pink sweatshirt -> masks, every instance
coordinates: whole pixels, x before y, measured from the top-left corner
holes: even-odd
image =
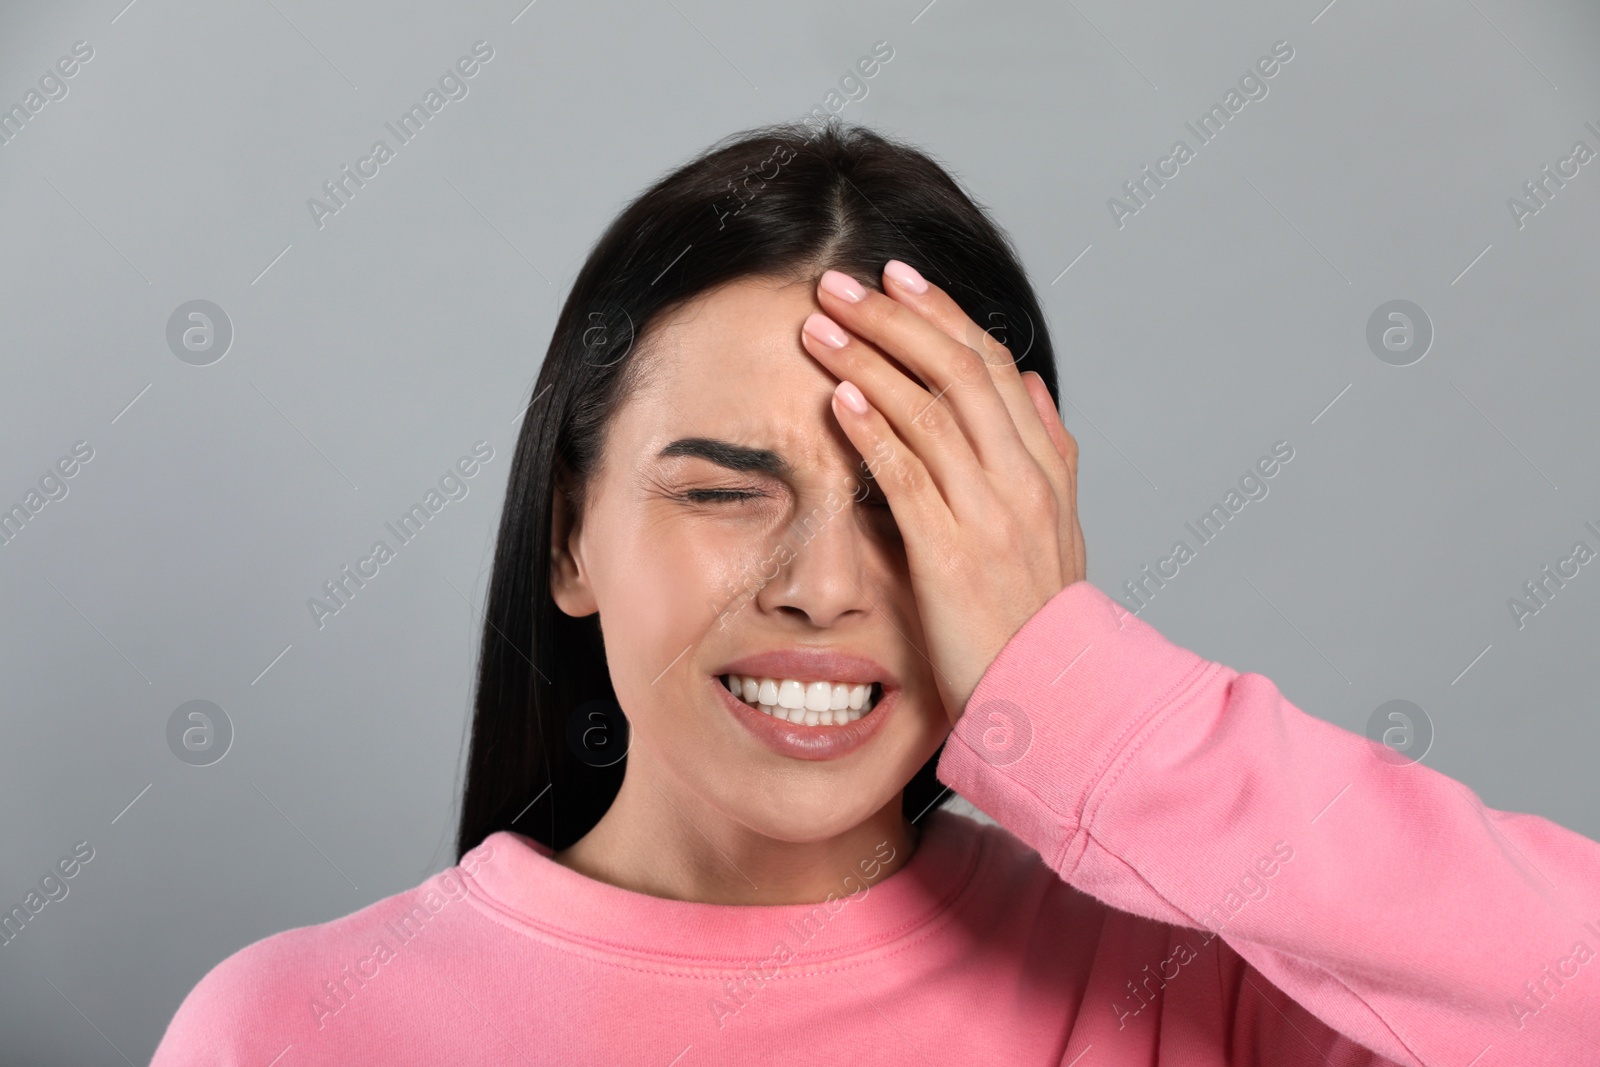
[[[1487,809],[1468,788],[1425,766],[1386,762],[1367,740],[1299,711],[1264,676],[1237,672],[1172,644],[1086,581],[1061,591],[1013,637],[982,680],[941,756],[940,777],[1000,823],[1003,830],[937,809],[923,820],[923,840],[905,867],[871,884],[887,847],[843,873],[839,895],[818,905],[723,906],[658,899],[591,880],[553,862],[545,848],[510,832],[494,833],[454,868],[337,921],[283,932],[242,949],[206,974],[180,1007],[153,1059],[154,1067],[495,1064],[1008,1064],[1330,1067],[1395,1063],[1433,1067],[1600,1065],[1600,845],[1541,818]]]

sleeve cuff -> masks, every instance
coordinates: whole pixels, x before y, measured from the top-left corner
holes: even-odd
[[[1077,581],[1058,592],[1014,635],[984,674],[947,741],[937,769],[939,778],[1022,840],[1064,877],[1069,847],[1093,814],[1085,812],[1092,793],[1122,755],[1130,751],[1159,715],[1221,667],[1171,642],[1088,581]]]

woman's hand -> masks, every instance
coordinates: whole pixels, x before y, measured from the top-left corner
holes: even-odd
[[[877,293],[836,270],[824,272],[817,292],[826,314],[808,316],[802,332],[807,350],[841,381],[832,400],[837,419],[885,492],[905,544],[910,575],[940,692],[954,724],[981,678],[1010,638],[1058,591],[1085,576],[1085,552],[1076,507],[1077,444],[1062,424],[1042,379],[1035,373],[1019,374],[1010,351],[970,319],[952,298],[904,264],[892,259],[884,270],[884,293]],[[920,383],[892,364],[886,355],[910,370]]]

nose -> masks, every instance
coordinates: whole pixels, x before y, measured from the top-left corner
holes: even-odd
[[[794,517],[784,534],[784,544],[789,548],[788,561],[756,597],[762,610],[803,619],[819,629],[834,626],[854,615],[865,615],[874,609],[865,591],[867,586],[864,564],[870,553],[866,537],[853,513],[858,505],[848,493],[837,492]]]

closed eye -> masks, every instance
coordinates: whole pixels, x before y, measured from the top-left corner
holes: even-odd
[[[692,489],[678,494],[679,499],[692,503],[712,503],[735,502],[765,497],[770,494],[761,491],[726,489]],[[880,493],[871,493],[860,501],[864,506],[888,510],[891,506],[886,496]]]
[[[689,502],[700,503],[733,502],[765,496],[765,493],[745,490],[720,489],[699,489],[687,491],[680,494],[680,498]]]

